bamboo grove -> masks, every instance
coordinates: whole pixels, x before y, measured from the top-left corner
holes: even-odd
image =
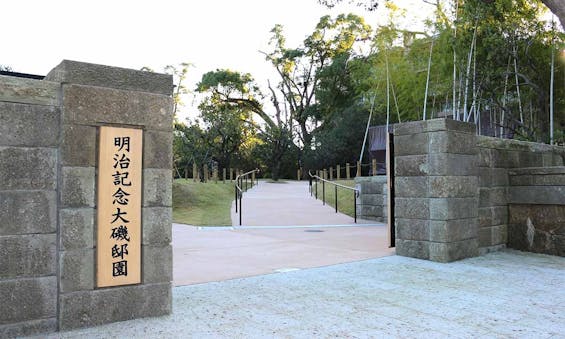
[[[426,2],[425,6],[434,6],[435,14],[422,32],[399,28],[398,22],[406,15],[390,1],[380,3],[386,10],[385,24],[372,28],[361,16],[350,14],[322,18],[300,46],[287,46],[283,26],[275,25],[271,33],[270,50],[260,52],[278,75],[264,84],[256,84],[253,75],[220,68],[204,74],[196,89],[201,98],[199,123],[177,121],[175,126],[174,159],[179,176],[191,172],[192,164],[215,164],[221,168],[261,168],[265,174],[274,178],[295,176],[296,168],[321,168],[336,163],[357,161],[361,151],[366,124],[371,112],[371,126],[416,120],[446,117],[476,123],[477,133],[495,137],[564,144],[565,140],[565,48],[563,31],[558,21],[548,20],[547,9],[537,0],[457,0],[449,1]]]

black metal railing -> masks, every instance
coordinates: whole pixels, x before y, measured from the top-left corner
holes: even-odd
[[[255,173],[259,172],[258,168],[244,173],[236,176],[234,189],[235,195],[235,212],[239,214],[239,225],[242,226],[242,200],[243,192],[251,188],[258,183],[255,177]]]
[[[315,198],[318,199],[318,182],[322,182],[322,199],[324,206],[326,202],[325,195],[325,187],[326,183],[334,185],[335,203],[335,212],[338,213],[338,196],[337,191],[338,187],[349,190],[353,191],[353,201],[354,221],[356,224],[357,220],[357,211],[356,200],[359,195],[359,191],[355,188],[343,185],[324,179],[317,175],[313,175],[309,170],[310,181],[309,179],[309,188],[311,196],[315,194]],[[313,186],[313,181],[316,183]]]

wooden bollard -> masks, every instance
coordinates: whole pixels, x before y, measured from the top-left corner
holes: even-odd
[[[372,175],[375,176],[377,175],[377,163],[376,159],[372,159]]]
[[[198,171],[196,163],[193,163],[193,180],[195,183],[198,179]]]
[[[297,171],[297,180],[300,181],[301,179],[301,171],[299,168]]]
[[[218,181],[218,169],[216,168],[214,168],[213,173],[213,177],[216,184]]]
[[[223,178],[222,176],[223,179],[224,184],[226,181],[226,168],[223,168]]]
[[[356,177],[360,177],[361,175],[361,162],[359,161],[357,161],[357,168]]]
[[[323,172],[323,179],[327,180],[328,176],[327,171],[327,169],[324,169]]]
[[[329,177],[330,179],[328,180],[333,180],[333,167],[330,167],[329,172]]]
[[[336,176],[337,180],[340,180],[340,169],[341,171],[340,165],[337,165],[336,168]]]
[[[349,180],[350,180],[350,164],[348,163],[346,163],[346,179]]]
[[[257,184],[255,183],[256,179],[256,175],[254,174],[257,172],[252,172],[252,176],[251,181],[252,179],[252,185],[253,185]]]
[[[229,168],[229,178],[230,182],[233,181],[233,168]]]
[[[208,166],[206,165],[204,165],[203,170],[203,176],[204,182],[207,182],[208,180]]]

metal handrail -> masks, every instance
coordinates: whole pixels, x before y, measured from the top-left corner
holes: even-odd
[[[354,222],[357,223],[357,211],[356,200],[359,195],[359,191],[355,188],[339,184],[322,178],[317,175],[313,175],[310,170],[308,173],[310,177],[309,185],[311,197],[313,194],[312,183],[312,179],[316,179],[315,198],[318,199],[318,191],[317,189],[318,181],[322,181],[322,195],[323,205],[325,205],[325,182],[334,185],[335,191],[335,212],[338,213],[337,187],[340,187],[345,189],[352,190],[354,194],[354,200],[353,198],[354,206]]]
[[[249,190],[248,189],[248,183],[249,175],[259,172],[259,169],[255,169],[236,176],[235,181],[235,186],[234,190],[235,194],[235,212],[239,214],[239,225],[242,226],[242,198],[244,190],[243,191],[244,181],[245,183],[245,191]],[[253,176],[250,178],[251,184],[252,189],[254,184]],[[238,199],[239,201],[239,210],[238,207]],[[259,183],[257,181],[255,184]],[[245,181],[243,180],[245,177]]]

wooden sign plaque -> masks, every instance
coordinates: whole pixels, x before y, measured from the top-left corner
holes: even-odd
[[[141,211],[142,177],[142,130],[138,129],[107,127],[103,125],[100,129],[99,142],[99,159],[97,191],[98,196],[97,213],[97,287],[103,287],[136,284],[141,282]]]

